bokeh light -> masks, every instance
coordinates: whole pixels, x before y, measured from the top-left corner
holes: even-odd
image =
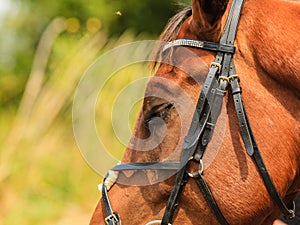
[[[94,33],[98,32],[101,28],[102,25],[100,20],[97,18],[91,17],[93,18],[89,18],[86,22],[86,28],[89,32]]]

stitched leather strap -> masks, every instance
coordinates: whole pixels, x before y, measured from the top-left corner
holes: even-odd
[[[248,125],[246,118],[246,114],[244,110],[245,110],[243,103],[241,92],[242,92],[241,88],[240,88],[237,80],[231,82],[231,90],[233,97],[236,113],[238,119],[240,130],[241,135],[248,155],[251,156],[253,155],[254,151],[253,145],[252,141],[250,137]]]
[[[214,67],[210,67],[210,69],[207,77],[204,83],[204,85],[199,97],[190,127],[187,135],[184,142],[183,148],[183,152],[185,151],[189,151],[190,156],[194,154],[195,148],[199,139],[199,138],[203,131],[204,127],[208,120],[211,109],[210,103],[208,102],[212,102],[213,97],[211,95],[216,92],[214,91],[217,85],[216,78],[215,78],[218,71],[218,68]]]
[[[178,171],[183,165],[179,162],[171,162],[167,161],[165,162],[141,162],[124,164],[120,164],[111,169],[114,171],[135,170],[171,170]]]
[[[196,160],[200,160],[212,135],[214,129],[214,125],[216,122],[221,110],[223,99],[228,82],[221,80],[218,88],[217,89],[215,79],[217,74],[221,71],[221,76],[225,77],[229,77],[230,64],[231,64],[234,51],[230,52],[218,51],[215,60],[211,66],[202,90],[200,94],[190,129],[186,138],[183,152],[188,149],[193,155]],[[233,3],[222,35],[219,46],[228,46],[233,45],[237,29],[241,9],[243,4],[243,0],[235,0]],[[212,211],[218,220],[223,225],[229,225],[222,214],[207,184],[200,174],[199,175],[196,180],[196,181],[205,197]],[[174,205],[183,186],[176,183],[173,190],[168,202],[166,211],[164,215],[163,225],[171,223],[175,208],[170,205],[170,204]],[[202,115],[204,110],[207,119],[206,123],[202,126],[201,132],[194,136],[197,125],[197,116]],[[165,48],[166,49],[172,46],[181,45],[190,46],[188,42],[181,39],[175,41]],[[204,48],[204,42],[199,42],[190,42],[192,47],[196,47],[208,50],[213,50]],[[183,173],[175,179],[178,180],[183,179]],[[202,135],[201,142],[198,142],[200,135]],[[177,196],[175,200],[171,198],[173,195]],[[208,100],[205,105],[204,100]],[[220,67],[223,62],[223,68]],[[212,94],[211,90],[214,90]],[[205,112],[205,106],[207,110]]]
[[[220,224],[225,225],[229,225],[229,224],[223,215],[220,209],[210,190],[210,189],[200,173],[198,171],[194,176],[196,182],[199,188],[202,192],[212,212],[214,212],[216,218]]]
[[[295,218],[295,209],[288,209],[288,208],[280,197],[264,163],[264,162],[257,145],[248,119],[243,103],[241,99],[241,94],[239,93],[233,94],[240,127],[241,135],[246,149],[248,154],[252,157],[255,162],[259,172],[261,176],[269,194],[274,202],[285,217],[286,218],[291,219]]]
[[[270,176],[258,149],[256,145],[257,144],[254,144],[255,148],[253,156],[255,162],[262,178],[269,194],[274,202],[277,206],[286,219],[290,220],[295,218],[295,209],[288,209],[288,208],[283,201],[279,195],[279,194]]]
[[[221,111],[223,100],[228,83],[230,75],[232,75],[230,72],[230,66],[233,61],[233,53],[223,52],[218,52],[214,63],[217,65],[222,65],[220,77],[226,78],[228,79],[219,79],[220,82],[213,99],[212,112],[210,120],[210,123],[207,124],[202,137],[202,149],[200,148],[203,154],[205,147],[210,139],[214,130],[214,126]],[[243,0],[235,0],[232,4],[228,18],[222,35],[220,40],[220,44],[227,45],[233,44],[237,30],[240,14],[241,8],[242,10]],[[204,195],[207,202],[211,210],[221,225],[228,225],[228,223],[223,215],[208,186],[200,173],[197,173],[197,176],[195,176],[196,181],[199,187]]]
[[[164,214],[162,220],[161,225],[166,225],[171,224],[176,208],[178,204],[177,203],[179,197],[187,181],[187,171],[189,164],[188,162],[177,174],[174,186],[168,200]]]
[[[236,79],[231,82],[231,90],[233,97],[237,116],[240,128],[240,132],[248,155],[251,156],[255,163],[262,179],[272,200],[277,206],[281,212],[287,219],[291,219],[295,218],[295,209],[288,209],[288,208],[280,197],[278,192],[266,167],[255,140],[245,108],[242,98],[241,93],[242,92],[237,79]],[[231,66],[232,73],[235,73],[235,68],[233,63]]]
[[[113,212],[109,199],[106,186],[104,185],[103,184],[102,191],[102,201],[106,214],[106,216],[105,221],[107,225],[121,225],[121,220],[118,214]]]
[[[264,183],[271,198],[277,206],[283,215],[288,219],[295,219],[295,209],[289,209],[285,204],[281,198],[270,176],[262,158],[259,150],[254,138],[247,116],[243,103],[240,99],[240,96],[239,96],[234,98],[234,99],[239,120],[241,135],[246,149],[248,154],[252,157],[255,162],[262,179]],[[233,96],[240,95],[239,93]]]

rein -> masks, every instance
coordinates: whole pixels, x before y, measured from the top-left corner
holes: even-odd
[[[183,189],[189,178],[195,179],[196,183],[203,194],[211,210],[221,225],[229,225],[226,219],[223,215],[206,182],[203,176],[203,165],[202,158],[208,144],[212,136],[217,119],[221,111],[224,97],[226,93],[227,86],[230,85],[231,93],[233,98],[241,135],[248,155],[253,159],[270,196],[281,212],[287,219],[291,219],[295,218],[295,206],[291,210],[286,206],[275,187],[262,158],[251,129],[242,98],[242,90],[239,84],[239,77],[236,73],[233,58],[235,51],[234,43],[243,2],[243,0],[233,0],[227,20],[219,43],[208,42],[189,39],[181,39],[175,40],[165,45],[163,51],[179,46],[187,46],[216,52],[216,60],[212,62],[204,84],[198,100],[191,124],[187,136],[185,137],[180,162],[143,162],[124,164],[120,164],[110,170],[117,174],[121,171],[128,170],[154,170],[177,171],[177,174],[174,186],[169,198],[162,220],[158,220],[152,221],[146,224],[152,224],[171,225],[176,208],[178,204],[178,199]],[[106,215],[105,221],[107,225],[121,225],[121,220],[119,215],[112,210],[108,195],[108,191],[118,177],[110,181],[111,177],[107,175],[104,180],[102,188],[102,201],[105,209]],[[188,172],[190,161],[193,160],[199,164],[199,170],[193,173]]]

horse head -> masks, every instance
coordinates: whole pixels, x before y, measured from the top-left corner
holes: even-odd
[[[193,129],[193,122],[206,117],[205,106],[208,105],[208,113],[214,106],[216,97],[209,99],[211,90],[224,94],[229,87],[220,88],[224,82],[227,86],[233,79],[238,87],[231,86],[232,95],[243,95],[243,100],[238,103],[247,109],[246,123],[251,123],[249,139],[259,147],[261,155],[279,199],[283,199],[282,205],[290,206],[300,188],[300,134],[299,113],[300,70],[299,60],[300,49],[299,24],[294,21],[299,20],[300,10],[300,3],[275,0],[245,1],[241,11],[239,24],[235,40],[222,45],[222,55],[232,55],[234,64],[229,63],[227,70],[237,72],[227,77],[219,75],[219,86],[204,93],[206,103],[198,113],[194,113],[207,82],[210,73],[216,74],[221,73],[216,62],[219,52],[208,49],[219,46],[210,43],[219,42],[226,28],[226,22],[231,15],[230,7],[238,1],[218,0],[193,0],[191,6],[181,11],[172,19],[161,37],[161,41],[173,41],[171,47],[162,46],[157,52],[162,61],[155,64],[156,74],[148,83],[143,103],[129,144],[121,164],[146,162],[182,162],[183,149],[189,141],[185,137],[193,132],[197,133],[198,125]],[[226,218],[224,224],[271,224],[282,213],[266,187],[266,181],[262,178],[253,152],[247,150],[244,134],[239,131],[243,125],[236,106],[238,99],[234,99],[229,92],[223,99],[217,115],[218,119],[215,125],[213,115],[202,121],[210,126],[214,132],[208,145],[203,154],[194,161],[195,155],[188,155],[189,167],[185,169],[192,178],[184,177],[184,185],[176,202],[177,208],[172,213],[172,224],[219,224],[221,219],[215,217],[211,206],[193,178],[193,173],[199,171],[205,180],[222,216]],[[110,206],[122,219],[122,224],[128,225],[161,224],[161,218],[165,217],[166,205],[174,191],[173,187],[178,180],[175,175],[182,167],[177,170],[161,170],[161,166],[172,166],[176,164],[168,163],[152,169],[129,169],[125,171],[118,170],[118,179],[108,192]],[[95,225],[105,224],[105,210],[100,200],[90,224]],[[205,42],[180,42],[180,46],[175,46],[174,40],[200,40]],[[204,142],[205,128],[199,134]],[[239,19],[233,14],[232,21]],[[205,49],[202,45],[210,45]],[[112,222],[106,224],[119,224]]]

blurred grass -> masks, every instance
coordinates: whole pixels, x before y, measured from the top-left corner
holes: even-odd
[[[38,224],[42,225],[55,224],[87,224],[98,201],[100,196],[97,189],[97,184],[101,181],[101,177],[90,168],[84,160],[77,147],[73,136],[72,123],[72,102],[77,83],[89,65],[102,53],[121,44],[134,41],[145,37],[134,37],[130,31],[124,33],[121,37],[108,40],[105,33],[100,30],[100,25],[93,21],[94,27],[89,29],[83,34],[76,34],[76,20],[69,20],[59,19],[60,27],[53,27],[46,30],[41,38],[40,44],[37,50],[32,70],[20,104],[17,110],[13,108],[1,108],[0,113],[0,202],[1,206],[0,215],[0,225],[33,225]],[[117,92],[125,85],[144,73],[145,65],[138,65],[121,71],[117,78],[110,80],[108,86],[113,86]],[[110,121],[106,123],[101,124],[101,130],[105,136],[105,143],[109,149],[118,150],[111,153],[120,159],[124,145],[120,144],[114,136]],[[108,104],[102,105],[97,117],[108,115],[114,96],[109,87],[103,92]],[[130,113],[130,127],[134,123],[136,114],[140,107],[138,103]],[[14,88],[14,81],[7,76],[1,84],[5,84],[1,89],[9,86]]]

